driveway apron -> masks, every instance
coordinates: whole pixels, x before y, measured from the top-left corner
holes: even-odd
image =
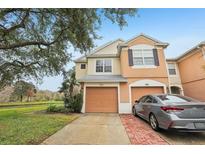
[[[89,114],[84,114],[79,118],[66,126],[62,129],[44,141],[42,144],[48,144],[50,145],[55,144],[59,145],[70,144],[83,144],[87,145],[89,144],[96,145],[94,144],[111,145],[117,145],[130,144],[130,142],[125,130],[125,129],[122,124],[120,118],[118,114],[98,113],[91,113]]]

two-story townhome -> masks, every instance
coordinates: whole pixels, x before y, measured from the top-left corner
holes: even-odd
[[[134,101],[147,94],[172,92],[173,93],[179,93],[183,94],[183,90],[180,78],[180,75],[177,63],[174,59],[166,62],[164,50],[168,45],[168,43],[162,42],[144,34],[141,34],[127,41],[120,39],[110,42],[96,49],[90,53],[76,60],[76,78],[81,83],[81,87],[83,91],[83,103],[82,112],[107,112],[130,113]]]
[[[177,58],[169,59],[165,59],[164,49],[168,46],[168,43],[162,42],[144,34],[141,34],[127,41],[120,39],[115,40],[97,48],[93,51],[85,56],[81,57],[75,61],[76,63],[76,78],[81,83],[81,87],[83,91],[83,105],[82,112],[107,112],[130,113],[131,111],[132,104],[142,96],[147,94],[162,93],[168,93],[185,95],[205,102],[205,42],[202,42]]]
[[[178,67],[180,73],[180,77],[182,85],[184,91],[184,95],[203,101],[205,101],[205,42],[202,42],[197,45],[180,56],[176,58],[172,59],[167,59],[167,62],[175,64],[175,67]]]

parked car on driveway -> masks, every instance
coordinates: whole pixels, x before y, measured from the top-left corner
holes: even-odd
[[[155,130],[157,131],[161,128],[166,130],[170,129],[174,129],[182,131],[205,131],[205,103],[186,97],[178,95],[164,94],[154,94],[152,95],[147,95],[142,97],[138,100],[136,100],[134,104],[132,109],[133,115],[137,115],[149,122],[151,127]]]

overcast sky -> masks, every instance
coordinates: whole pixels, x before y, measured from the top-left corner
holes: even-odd
[[[167,58],[177,57],[178,56],[199,43],[205,40],[205,9],[138,9],[138,16],[134,17],[127,17],[128,25],[121,30],[116,24],[112,24],[110,21],[106,20],[103,21],[101,29],[97,33],[102,36],[102,40],[95,40],[96,45],[101,45],[107,42],[118,38],[122,38],[123,40],[127,40],[140,33],[144,33],[163,42],[167,42],[170,44],[166,50],[165,49],[165,54]],[[57,76],[55,77],[45,77],[41,85],[37,85],[39,89],[45,90],[45,89],[53,91],[57,91],[62,82],[62,76]],[[73,50],[74,55],[73,60],[81,55]],[[68,64],[67,68],[70,68],[75,64],[72,62]]]

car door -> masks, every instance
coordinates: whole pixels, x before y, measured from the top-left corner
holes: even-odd
[[[150,114],[153,101],[153,98],[151,96],[147,96],[143,103],[142,104],[143,111],[144,117],[144,118],[148,120],[149,118],[149,114]]]
[[[137,102],[135,106],[136,112],[137,114],[143,118],[144,118],[144,113],[143,104],[146,98],[146,96],[144,96],[140,98],[138,104]]]

